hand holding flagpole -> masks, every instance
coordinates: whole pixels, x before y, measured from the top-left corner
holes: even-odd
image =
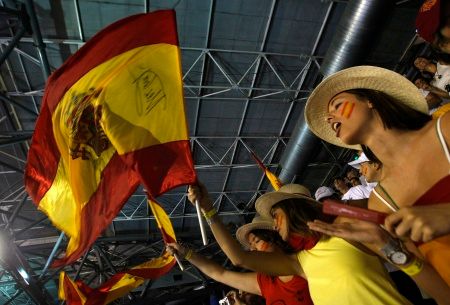
[[[184,266],[181,261],[178,254],[176,253],[171,254],[173,255],[177,263],[178,264],[181,271],[184,271]]]
[[[206,190],[203,185],[199,184],[197,185],[193,185],[189,186],[188,191],[188,198],[189,200],[196,208],[199,224],[202,237],[203,245],[207,245],[208,243],[204,222],[202,215],[200,203],[200,200],[204,201],[205,200],[209,200],[208,194]]]

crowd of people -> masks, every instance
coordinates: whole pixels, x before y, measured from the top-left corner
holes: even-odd
[[[358,66],[342,70],[324,79],[311,93],[305,107],[305,118],[312,132],[328,143],[359,151],[358,159],[350,162],[344,175],[333,178],[332,184],[319,187],[313,196],[305,186],[294,184],[283,185],[279,190],[267,193],[258,198],[255,204],[257,215],[252,222],[239,228],[235,239],[222,222],[208,195],[207,189],[201,184],[189,187],[188,199],[193,203],[198,201],[217,242],[233,264],[252,271],[246,273],[230,271],[190,249],[175,243],[167,245],[168,251],[187,260],[213,279],[236,289],[264,297],[267,304],[381,304],[450,304],[450,113],[432,108],[450,106],[450,67],[447,62],[418,57],[413,64],[423,74],[414,83],[396,72],[373,66]],[[418,14],[418,33],[439,52],[450,54],[450,1],[425,1],[422,13],[429,14],[435,3],[440,4],[439,23],[426,27]],[[358,219],[323,214],[322,203],[330,199],[388,214],[382,225]],[[238,296],[235,291],[231,299],[238,300]]]

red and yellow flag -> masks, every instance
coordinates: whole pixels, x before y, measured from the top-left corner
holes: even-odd
[[[37,121],[28,158],[25,175],[26,189],[39,209],[46,213],[53,223],[70,238],[65,257],[55,262],[54,267],[72,263],[85,253],[103,230],[107,227],[139,184],[143,184],[150,197],[155,197],[179,185],[195,183],[196,179],[189,143],[184,107],[180,56],[174,11],[166,10],[152,13],[135,15],[121,20],[107,27],[97,34],[50,76],[47,82],[40,115]]]
[[[155,279],[166,273],[172,268],[175,263],[175,258],[166,252],[162,257],[152,259],[133,268],[116,274],[99,287],[92,289],[81,281],[73,281],[62,271],[60,275],[59,290],[59,298],[66,301],[67,305],[105,305],[125,295],[143,283],[147,279]],[[165,242],[176,242],[176,237],[171,223],[167,214],[157,202],[149,200],[149,204],[154,215],[158,226],[162,233]]]
[[[279,189],[283,184],[276,175],[271,172],[262,162],[256,155],[253,151],[250,151],[251,155],[258,165],[263,171],[270,182],[275,191],[279,190]]]

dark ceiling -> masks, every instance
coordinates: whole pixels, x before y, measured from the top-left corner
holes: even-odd
[[[328,51],[340,25],[348,16],[343,13],[350,4],[379,1],[283,0],[160,0],[156,1],[122,0],[73,0],[3,1],[0,10],[0,47],[2,54],[0,70],[0,182],[0,225],[10,243],[9,253],[18,253],[34,271],[34,288],[44,287],[48,304],[56,304],[58,271],[47,267],[53,249],[60,256],[67,242],[42,213],[36,209],[24,190],[23,173],[31,136],[40,106],[48,70],[53,71],[100,29],[117,20],[133,14],[171,8],[176,10],[181,51],[186,110],[196,170],[200,179],[208,188],[218,210],[232,231],[253,217],[255,199],[269,189],[268,181],[250,156],[250,149],[276,174],[282,171],[281,161],[296,125],[303,122],[303,108],[308,94],[322,78],[321,68]],[[93,286],[98,285],[113,273],[159,255],[164,246],[146,202],[145,194],[140,188],[129,200],[83,261],[64,268],[73,279],[78,270],[81,279]],[[375,26],[379,31],[376,36],[365,37],[373,46],[362,50],[365,56],[359,64],[371,64],[401,71],[407,69],[404,64],[410,51],[419,40],[415,34],[414,19],[421,1],[403,1],[396,3]],[[152,299],[152,305],[190,299],[185,304],[201,303],[213,291],[223,289],[203,276],[193,267],[182,273],[176,266],[169,274],[158,280],[148,282],[116,304],[128,304],[131,297],[136,305]],[[195,210],[186,200],[186,187],[181,187],[158,198],[170,216],[178,238],[225,265],[230,266],[211,237],[209,246],[202,246]],[[329,182],[331,177],[342,172],[354,153],[318,141],[305,166],[287,180],[305,184],[313,191],[318,187]],[[31,298],[34,290],[17,281],[17,276],[4,265],[0,272],[0,304],[34,304]],[[40,42],[35,26],[32,36],[26,23],[23,32],[24,14],[30,16],[32,27],[35,16],[42,37]]]

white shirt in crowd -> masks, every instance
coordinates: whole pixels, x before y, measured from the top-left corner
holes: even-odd
[[[371,190],[370,192],[367,187],[368,186],[358,185],[353,187],[352,187],[342,196],[341,200],[356,200],[369,198]]]
[[[449,92],[450,90],[450,65],[445,65],[438,63],[436,63],[436,72],[430,84],[445,91]]]

